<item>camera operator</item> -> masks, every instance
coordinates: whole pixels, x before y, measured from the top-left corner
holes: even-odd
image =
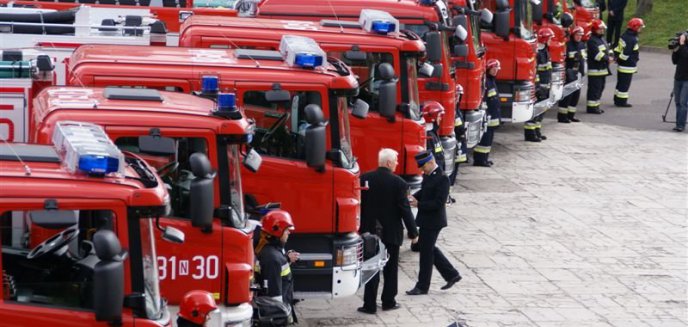
[[[674,89],[673,93],[675,97],[676,111],[676,127],[672,130],[679,132],[683,132],[685,128],[688,109],[688,43],[687,45],[688,32],[683,32],[678,39],[678,45],[673,50],[672,57],[672,61],[676,66]]]

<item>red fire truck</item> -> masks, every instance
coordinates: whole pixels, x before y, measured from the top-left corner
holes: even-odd
[[[247,116],[255,120],[257,130],[251,146],[264,156],[260,172],[244,180],[243,189],[260,203],[279,202],[294,218],[297,229],[290,239],[290,247],[302,253],[300,261],[294,266],[296,292],[304,296],[322,296],[339,297],[352,295],[366,278],[360,275],[365,265],[362,260],[362,239],[357,233],[360,221],[360,195],[359,168],[352,153],[349,126],[349,98],[357,94],[358,84],[348,67],[339,60],[326,61],[323,53],[291,51],[284,56],[276,51],[244,49],[233,50],[90,45],[79,47],[70,60],[70,83],[94,86],[113,86],[146,87],[187,92],[198,91],[209,97],[218,90],[236,91],[238,104],[243,107]],[[307,133],[318,133],[314,146],[318,151],[306,153]],[[366,108],[356,104],[351,113],[355,116],[364,117]],[[318,125],[314,132],[307,128],[309,121]]]
[[[213,113],[214,102],[186,94],[132,89],[122,92],[78,88],[50,87],[42,91],[36,73],[37,69],[31,60],[22,64],[15,62],[13,69],[23,74],[2,80],[4,88],[0,88],[0,104],[4,110],[0,126],[0,137],[11,140],[47,144],[58,121],[75,120],[102,123],[107,133],[123,149],[138,153],[147,161],[155,166],[171,192],[171,214],[161,220],[167,225],[176,227],[187,235],[188,242],[181,245],[158,241],[159,250],[157,259],[163,293],[176,306],[187,290],[202,289],[213,292],[221,307],[221,318],[228,323],[248,322],[252,315],[250,283],[254,258],[252,249],[253,225],[246,222],[242,197],[239,150],[251,136],[252,127],[244,118],[230,119]],[[211,201],[207,206],[229,214],[201,223],[190,220],[190,184],[193,179],[190,158],[197,151],[211,158],[212,168],[220,172],[214,182],[215,191],[205,197]],[[202,116],[194,120],[191,112],[203,112]],[[218,169],[220,161],[226,164],[226,169]]]
[[[60,2],[49,0],[0,0],[0,7],[18,7],[61,11],[73,9],[83,6],[105,8],[114,14],[121,16],[127,20],[127,26],[141,26],[141,19],[133,17],[146,12],[145,16],[151,15],[164,23],[165,29],[174,34],[178,33],[181,23],[187,18],[193,15],[236,16],[236,11],[228,8],[223,8],[221,3],[212,1],[174,0],[79,0]],[[0,14],[0,21],[10,21],[17,18],[18,13],[12,13],[6,12],[6,15]],[[138,10],[140,13],[126,14],[127,10]],[[41,22],[40,14],[36,14],[39,19],[33,22]],[[16,20],[20,22],[27,22],[27,20]],[[57,23],[66,23],[64,20]],[[125,18],[128,14],[132,17]]]
[[[584,36],[584,40],[587,40],[589,38],[591,30],[591,26],[593,19],[596,19],[600,18],[600,11],[595,1],[591,0],[566,0],[566,5],[569,11],[569,12],[573,13],[576,26],[582,26],[585,32]]]
[[[493,24],[486,25],[482,32],[483,39],[488,49],[487,57],[498,59],[501,63],[501,69],[497,76],[498,93],[502,107],[502,121],[513,122],[524,122],[548,109],[554,103],[548,99],[535,104],[536,44],[536,39],[533,27],[533,7],[541,4],[534,5],[530,0],[483,0],[480,5],[494,12]]]
[[[0,322],[7,326],[33,326],[40,325],[63,326],[171,326],[170,314],[159,290],[157,269],[155,236],[161,228],[157,219],[169,208],[169,197],[162,181],[143,160],[129,153],[121,153],[107,138],[98,126],[84,123],[63,122],[55,126],[52,138],[54,146],[13,143],[0,143],[0,224],[2,295],[0,302]],[[183,241],[184,234],[167,226],[162,234],[166,239],[177,242]],[[207,189],[199,179],[193,187]],[[199,206],[191,215],[195,217],[204,209]]]
[[[464,43],[473,43],[477,33],[469,34],[457,33],[452,24],[449,11],[444,1],[386,0],[361,1],[357,0],[332,0],[321,6],[312,6],[312,2],[305,0],[281,0],[260,2],[257,12],[258,17],[275,19],[306,20],[336,19],[343,20],[358,20],[362,9],[374,9],[388,12],[400,21],[403,29],[408,29],[422,36],[426,43],[427,59],[438,71],[442,71],[441,77],[424,78],[419,76],[419,88],[421,101],[431,100],[440,101],[446,110],[439,133],[445,153],[445,163],[453,163],[458,153],[457,139],[454,133],[456,117],[461,97],[459,90],[463,86],[467,98],[465,107],[461,107],[467,129],[468,144],[472,146],[478,143],[484,129],[484,111],[478,105],[482,98],[483,84],[469,83],[460,86],[456,80],[456,76],[467,76],[467,81],[483,80],[484,69],[456,69],[453,62],[457,61],[468,62],[467,67],[484,67],[484,60],[478,48],[468,46],[468,56],[458,56],[465,53],[451,53],[449,44]],[[453,167],[446,167],[445,173],[450,174]],[[459,43],[457,34],[466,35]]]
[[[362,85],[359,97],[373,106],[366,119],[351,119],[352,149],[362,171],[374,170],[378,165],[376,153],[383,147],[395,149],[400,155],[396,173],[404,177],[414,188],[419,188],[421,180],[414,156],[425,149],[424,130],[421,117],[417,75],[419,66],[418,60],[424,52],[425,48],[421,40],[413,33],[401,33],[394,31],[400,24],[390,15],[374,16],[381,12],[374,12],[361,18],[391,23],[362,26],[358,23],[338,21],[324,21],[320,23],[305,21],[290,21],[252,18],[195,16],[190,18],[183,24],[180,34],[180,46],[210,48],[235,48],[279,50],[283,34],[297,35],[313,38],[329,56],[338,58],[350,66]],[[380,107],[379,85],[385,81],[380,76],[380,65],[385,63],[392,66],[397,76],[395,106]],[[426,75],[432,75],[433,66],[425,65]],[[379,109],[392,109],[387,112]]]

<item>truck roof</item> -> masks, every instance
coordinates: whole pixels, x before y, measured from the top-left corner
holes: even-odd
[[[224,35],[241,36],[252,38],[268,37],[274,39],[280,34],[295,34],[312,38],[317,41],[324,41],[341,44],[373,45],[398,48],[403,51],[414,52],[426,51],[424,44],[415,33],[393,32],[383,35],[365,31],[358,25],[354,28],[345,25],[341,28],[337,26],[336,21],[322,22],[311,22],[257,18],[227,17],[199,16],[194,15],[186,20],[181,29],[180,36],[180,44],[190,30],[202,30],[201,36],[208,36],[223,37]],[[226,30],[233,29],[251,29],[250,35],[230,33]]]
[[[215,107],[214,101],[189,94],[152,90],[148,89],[144,91],[159,94],[161,101],[156,100],[116,99],[110,98],[104,94],[105,88],[57,87],[51,87],[43,90],[35,97],[33,107],[33,120],[38,124],[47,124],[66,119],[75,121],[74,115],[63,112],[70,110],[84,111],[93,110],[98,112],[97,116],[114,124],[121,123],[136,126],[137,124],[185,127],[211,129],[220,134],[249,134],[249,123],[245,118],[236,120],[220,118],[211,114]],[[185,121],[182,126],[180,120]]]
[[[0,198],[14,197],[29,198],[48,198],[53,197],[87,199],[111,199],[126,200],[129,206],[162,206],[167,200],[168,195],[164,188],[162,181],[156,176],[157,185],[148,187],[136,179],[142,177],[133,169],[125,164],[125,176],[134,178],[127,178],[120,176],[93,177],[80,173],[72,173],[67,170],[53,146],[17,143],[0,144],[0,191]],[[135,157],[127,153],[127,157]]]
[[[325,63],[321,66],[314,69],[306,69],[295,67],[291,67],[283,60],[264,58],[254,53],[249,56],[242,56],[238,51],[250,53],[257,50],[213,49],[206,49],[167,47],[104,45],[85,45],[78,48],[71,57],[70,64],[70,72],[74,75],[80,73],[81,66],[92,63],[127,64],[136,66],[136,70],[146,70],[155,72],[159,76],[165,73],[173,75],[166,77],[172,77],[190,80],[199,78],[200,74],[219,72],[226,74],[234,73],[238,76],[231,79],[248,81],[258,79],[266,81],[273,81],[301,83],[308,82],[322,84],[334,89],[353,89],[358,87],[358,83],[355,77],[344,64],[340,63],[345,72],[329,63]],[[126,76],[127,72],[114,68],[110,76]],[[171,68],[175,66],[182,67],[193,67],[191,70],[178,70],[170,71],[161,67]],[[230,72],[225,69],[232,68]]]
[[[438,15],[433,7],[429,6],[423,6],[414,0],[368,0],[364,1],[356,0],[332,0],[327,2],[327,5],[315,5],[309,0],[281,0],[279,1],[264,1],[258,8],[258,16],[289,16],[336,17],[350,19],[359,17],[362,8],[387,11],[399,20],[410,19],[418,19],[432,21],[438,20]]]

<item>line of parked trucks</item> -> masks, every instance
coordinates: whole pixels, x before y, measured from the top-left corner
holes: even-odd
[[[66,326],[120,323],[124,325],[171,325],[168,304],[175,311],[186,291],[199,289],[211,292],[222,310],[217,319],[224,326],[251,326],[255,220],[276,204],[292,214],[296,228],[287,246],[302,254],[292,268],[297,298],[337,298],[351,296],[386,263],[384,252],[365,259],[360,226],[360,173],[375,168],[380,147],[394,148],[400,155],[397,173],[418,189],[422,177],[412,158],[425,149],[428,137],[422,108],[427,101],[438,101],[445,109],[437,130],[448,176],[480,138],[488,120],[483,103],[486,60],[497,57],[502,67],[497,78],[503,120],[519,124],[543,112],[580,84],[564,85],[563,60],[569,25],[588,27],[599,12],[589,0],[368,0],[328,0],[326,5],[303,0],[238,1],[217,9],[212,2],[157,0],[98,0],[69,2],[0,0],[0,139],[0,225],[2,289],[0,323],[17,326],[47,323]],[[536,30],[544,26],[556,32],[550,48],[553,65],[551,98],[535,104]],[[93,160],[84,144],[102,139],[99,160]],[[202,155],[211,167],[198,163]]]

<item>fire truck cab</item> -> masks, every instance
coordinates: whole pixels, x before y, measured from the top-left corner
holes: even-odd
[[[0,319],[3,325],[20,326],[50,325],[55,326],[171,326],[170,314],[159,290],[155,238],[161,228],[157,220],[169,208],[169,198],[162,181],[143,160],[129,153],[120,152],[97,125],[74,122],[63,122],[55,126],[51,145],[33,145],[18,143],[0,143],[0,227],[2,290],[0,302]],[[183,242],[184,234],[167,226],[163,236],[174,242]]]
[[[313,6],[309,0],[281,0],[279,1],[262,1],[257,7],[257,17],[262,18],[300,20],[320,20],[325,19],[358,20],[362,9],[372,9],[386,11],[401,22],[400,28],[410,30],[421,36],[426,43],[427,61],[433,65],[436,71],[443,72],[439,77],[419,77],[419,91],[421,101],[432,100],[439,101],[446,110],[438,133],[441,139],[444,151],[445,163],[454,163],[459,153],[459,147],[455,133],[456,117],[460,117],[459,106],[463,90],[456,80],[457,72],[453,62],[450,45],[455,43],[456,30],[452,25],[449,9],[444,1],[386,0],[361,1],[357,0],[329,0],[326,6]],[[481,107],[466,108],[463,114],[463,122],[466,126],[467,144],[474,145],[478,143],[485,127],[485,112]],[[453,165],[444,170],[446,174],[452,174]],[[482,98],[482,90],[479,95],[472,93],[471,97]],[[474,66],[484,66],[484,63],[476,62]],[[464,84],[464,88],[473,87]]]
[[[370,171],[378,167],[377,152],[382,148],[392,148],[400,154],[396,173],[405,178],[413,188],[420,188],[420,172],[415,163],[414,156],[425,149],[426,139],[421,115],[417,76],[419,71],[431,76],[435,67],[429,65],[419,66],[419,59],[425,54],[425,46],[415,33],[397,31],[399,23],[390,15],[377,11],[366,11],[360,20],[370,22],[366,25],[355,22],[325,20],[319,23],[306,21],[291,21],[253,18],[193,16],[183,24],[180,35],[180,45],[188,47],[261,49],[279,50],[283,33],[311,38],[330,56],[341,60],[350,67],[362,85],[358,97],[371,104],[367,118],[350,120],[353,152],[362,171]],[[385,64],[393,68],[395,75],[392,79],[381,77]],[[395,100],[391,102],[384,99],[387,94]],[[387,85],[395,89],[386,89]],[[393,83],[394,78],[398,78],[397,82]]]
[[[290,239],[289,247],[301,252],[301,260],[291,267],[295,278],[295,290],[299,296],[318,296],[339,297],[352,295],[370,276],[362,276],[362,272],[379,270],[379,262],[372,260],[364,263],[362,256],[362,239],[357,233],[360,222],[360,171],[352,152],[349,122],[349,99],[357,94],[358,84],[347,66],[340,61],[327,61],[323,53],[316,51],[291,51],[284,56],[279,52],[263,50],[241,49],[234,50],[90,45],[79,47],[70,60],[70,83],[94,86],[119,86],[167,89],[188,93],[195,91],[212,98],[221,89],[236,92],[236,103],[244,109],[245,115],[255,121],[256,129],[251,146],[263,156],[261,170],[243,181],[243,189],[260,203],[279,202],[294,218],[296,230]],[[354,106],[352,116],[365,117],[359,106]],[[306,151],[310,146],[315,151]]]

